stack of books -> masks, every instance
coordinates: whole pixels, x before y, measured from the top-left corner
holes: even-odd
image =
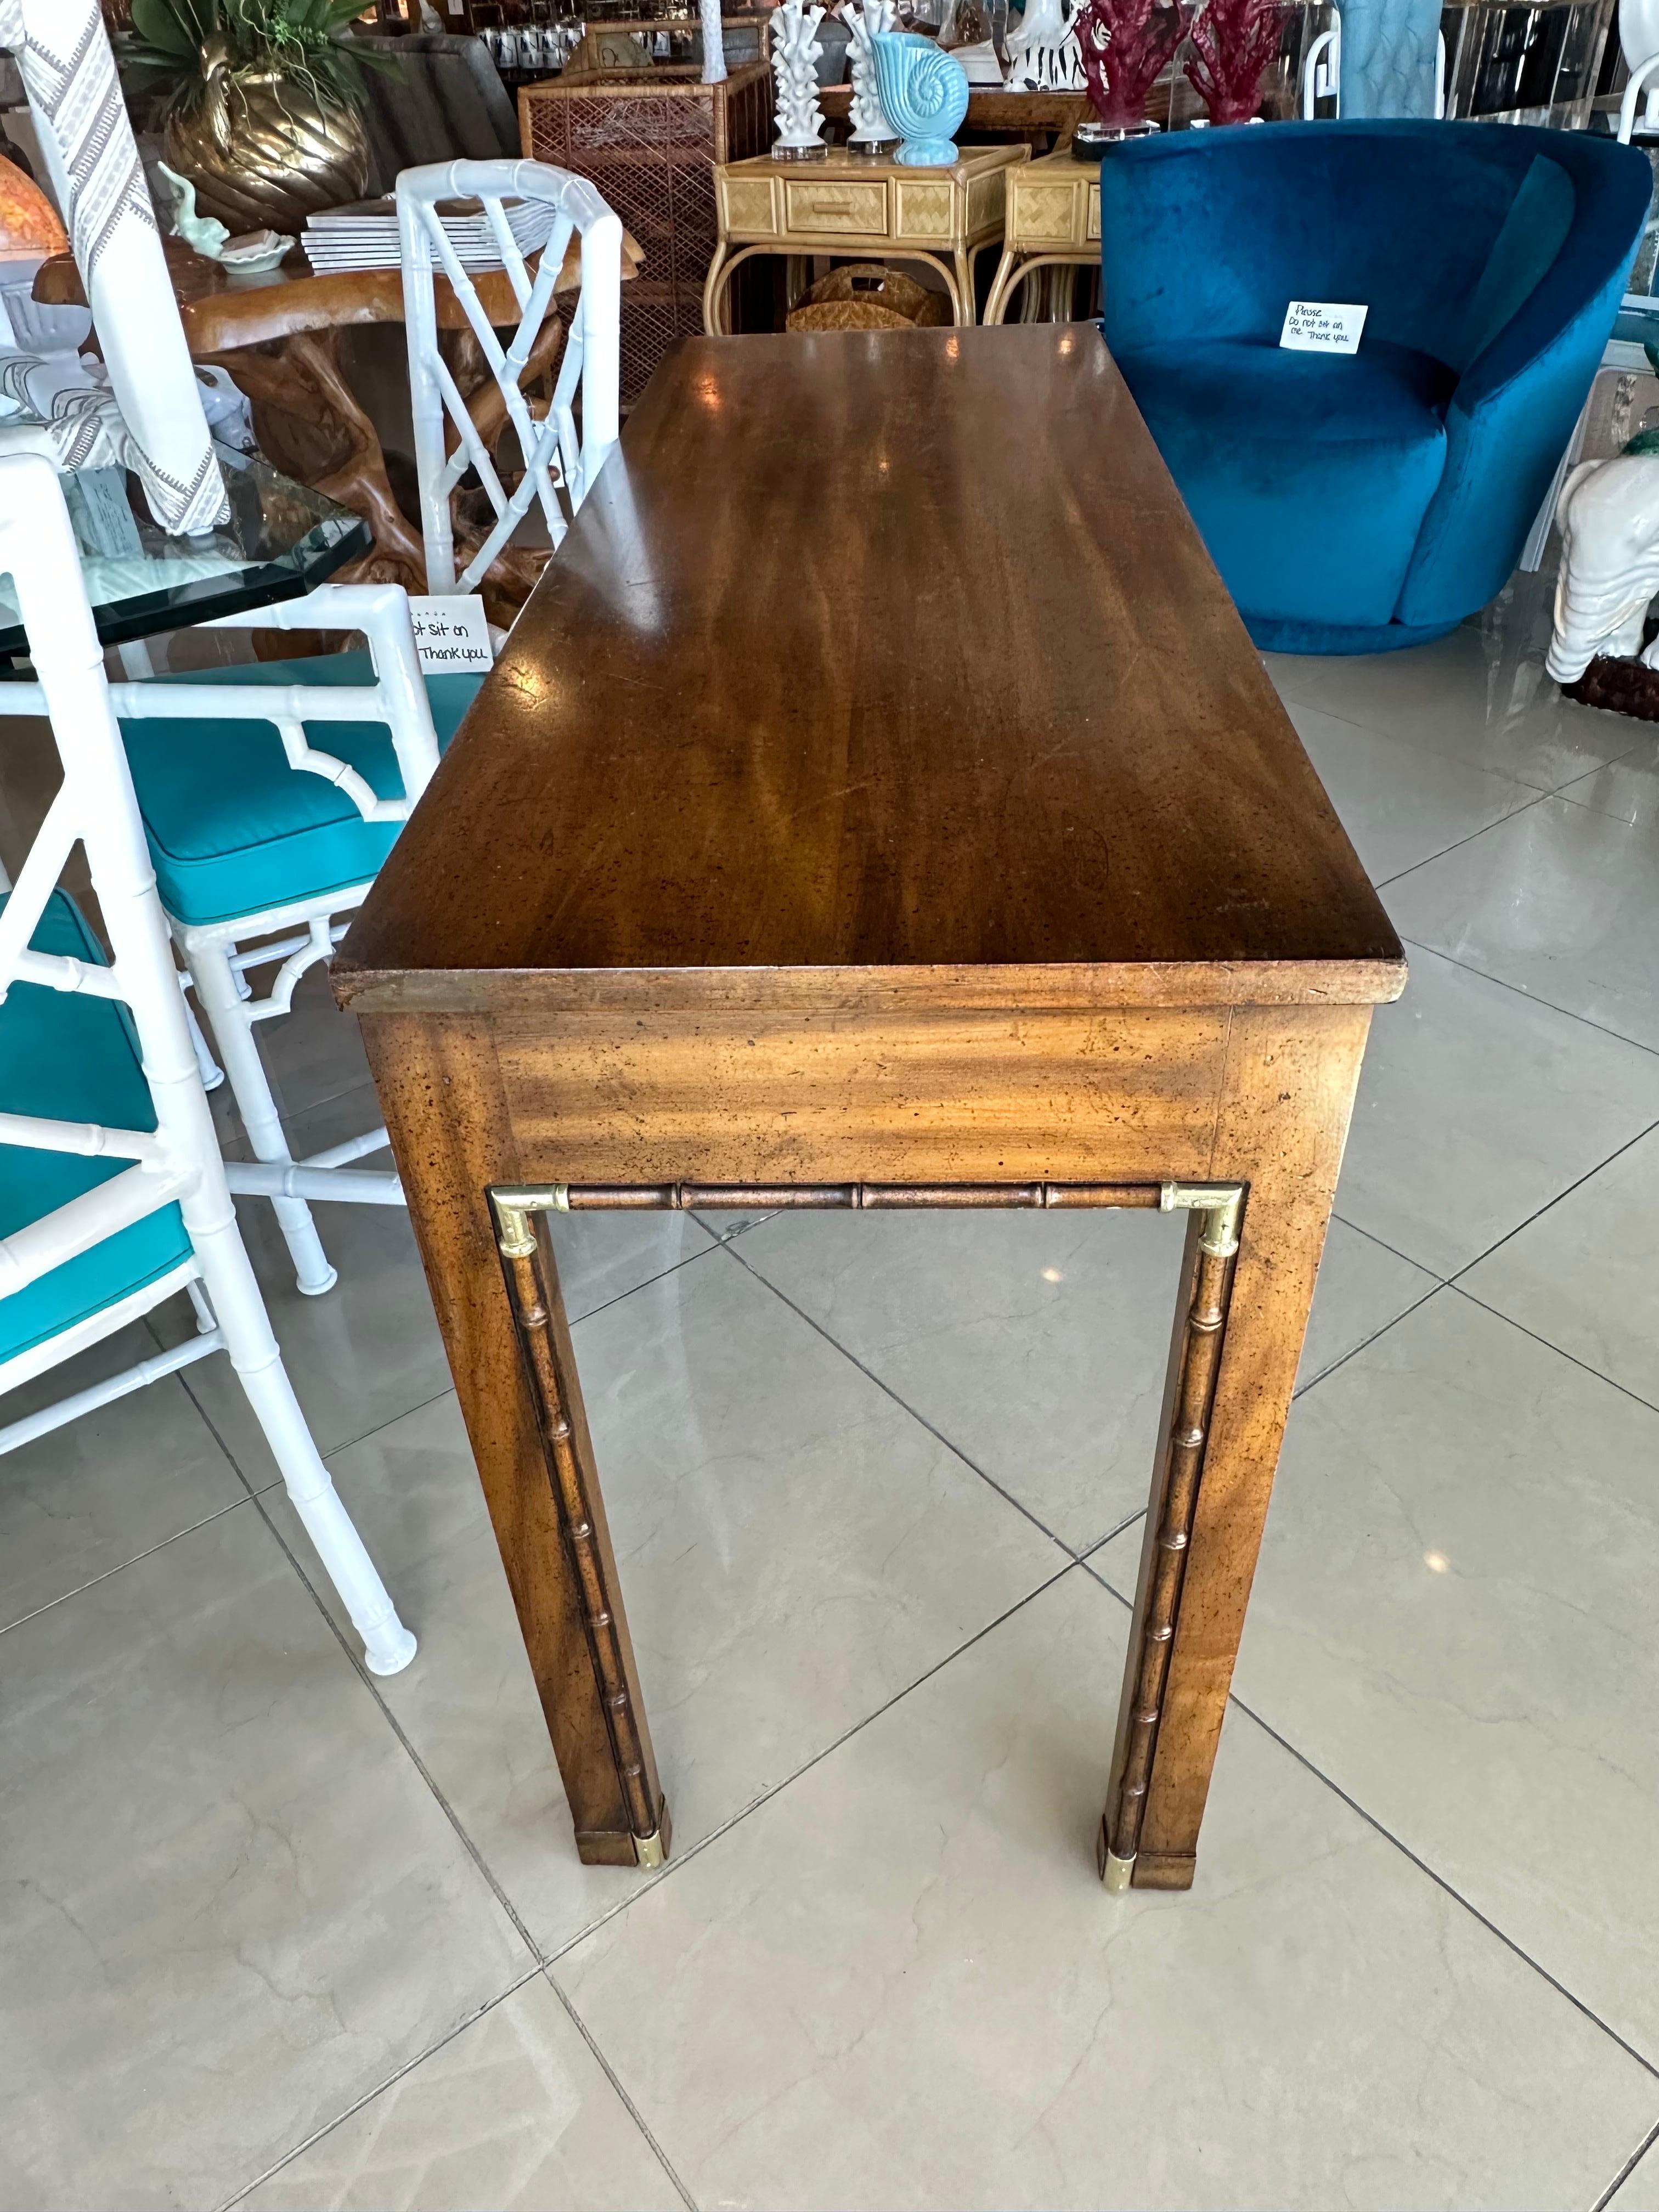
[[[309,217],[301,242],[313,269],[318,274],[398,267],[401,260],[396,202],[388,198],[347,204]],[[501,267],[501,255],[489,219],[478,200],[459,199],[439,203],[436,210],[464,270],[481,271]],[[509,230],[521,253],[528,257],[544,247],[556,220],[556,210],[543,203],[508,200],[502,204]]]

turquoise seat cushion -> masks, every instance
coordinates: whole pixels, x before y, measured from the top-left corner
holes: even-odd
[[[1247,620],[1295,619],[1328,624],[1386,624],[1393,613],[1446,459],[1445,410],[1457,381],[1452,369],[1431,356],[1399,344],[1364,340],[1354,356],[1284,351],[1265,339],[1214,339],[1203,349],[1150,348],[1119,356],[1117,362],[1231,592]]]
[[[0,1110],[145,1131],[155,1129],[155,1119],[127,1012],[115,1002],[18,981],[0,1006]],[[167,1274],[191,1256],[191,1246],[178,1206],[160,1209],[0,1301],[0,1362],[8,1361]],[[0,1237],[8,1237],[131,1167],[131,1163],[0,1145]],[[70,898],[58,891],[49,901],[31,940],[34,950],[106,965],[101,949]]]
[[[340,890],[374,878],[401,825],[365,823],[353,803],[321,776],[290,768],[274,724],[207,718],[123,721],[125,745],[165,909],[188,924],[228,921]],[[396,797],[402,788],[390,732],[384,724],[318,720],[307,722],[308,743],[356,768],[380,798]],[[366,652],[199,672],[176,681],[329,687],[371,684],[374,665]],[[483,680],[476,675],[445,674],[426,679],[441,750],[453,737]]]

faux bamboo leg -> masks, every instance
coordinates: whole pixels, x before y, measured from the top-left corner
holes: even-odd
[[[1149,1511],[1102,1843],[1102,1871],[1113,1886],[1182,1889],[1192,1885],[1200,1827],[1305,1330],[1370,1018],[1369,1006],[1238,1009],[1231,1019],[1212,1167],[1249,1187],[1234,1257],[1211,1206],[1193,1231],[1164,1413],[1167,1438]],[[1202,1189],[1189,1185],[1177,1203],[1201,1205]]]
[[[366,1043],[494,1530],[569,1805],[579,1855],[587,1863],[630,1865],[655,1862],[638,1829],[639,1792],[621,1770],[634,1759],[617,1756],[615,1717],[595,1650],[593,1613],[607,1611],[642,1747],[641,1778],[654,1795],[656,1782],[596,1482],[591,1446],[573,1382],[562,1402],[576,1466],[583,1474],[592,1542],[612,1603],[596,1607],[565,1534],[568,1473],[551,1453],[541,1362],[520,1326],[504,1277],[497,1220],[486,1189],[517,1172],[516,1148],[490,1036],[483,1024],[396,1015],[364,1024]],[[544,1310],[548,1362],[567,1379],[575,1373],[556,1282],[524,1301]],[[657,1832],[665,1853],[669,1823],[661,1812]]]
[[[1194,1209],[1182,1275],[1161,1447],[1149,1510],[1108,1799],[1099,1835],[1098,1862],[1108,1888],[1120,1893],[1129,1887],[1135,1869],[1198,1498],[1234,1274],[1238,1205],[1236,1196],[1206,1208]]]
[[[632,1665],[616,1567],[604,1522],[599,1488],[553,1257],[533,1224],[515,1223],[499,1237],[506,1279],[552,1477],[561,1534],[580,1588],[586,1632],[615,1766],[641,1867],[660,1864],[666,1855],[669,1824]]]

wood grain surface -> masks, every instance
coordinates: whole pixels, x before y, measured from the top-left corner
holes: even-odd
[[[739,1005],[755,990],[805,1004],[902,969],[937,1004],[934,970],[1002,969],[1017,1002],[1022,969],[1065,968],[1085,1003],[1216,1003],[1218,967],[1233,1000],[1390,998],[1403,978],[1399,945],[1097,332],[1086,325],[690,340],[659,372],[366,904],[335,966],[337,987],[363,1009],[407,1004],[396,977],[417,970],[422,1007],[570,1004],[603,971],[705,971],[680,988]]]

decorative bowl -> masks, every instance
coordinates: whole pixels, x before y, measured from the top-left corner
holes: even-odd
[[[233,278],[255,278],[266,276],[278,267],[296,243],[295,240],[266,228],[228,241],[220,249],[216,258]]]
[[[92,331],[92,316],[85,307],[46,305],[33,301],[31,289],[41,258],[35,256],[12,261],[0,260],[0,305],[18,351],[42,355],[76,352]]]
[[[906,166],[950,166],[957,157],[953,135],[966,116],[970,92],[967,75],[953,57],[928,38],[909,33],[878,33],[872,40],[880,108],[903,140],[894,158]]]

